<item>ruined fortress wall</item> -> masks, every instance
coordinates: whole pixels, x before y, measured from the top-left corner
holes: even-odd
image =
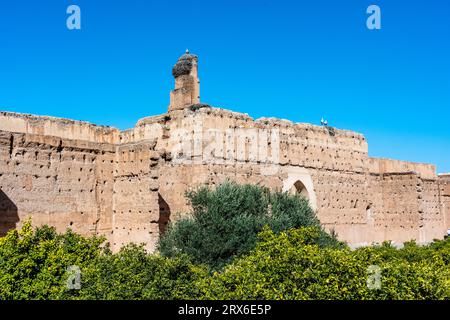
[[[155,142],[144,141],[136,144],[114,144],[109,142],[120,141],[117,130],[69,120],[8,113],[0,115],[0,177],[1,197],[0,216],[0,234],[4,234],[7,230],[18,226],[30,216],[35,226],[46,224],[54,226],[60,233],[69,228],[83,235],[103,235],[110,241],[114,250],[131,241],[136,243],[145,242],[149,248],[153,247],[159,235],[158,179],[157,168],[159,155],[153,151]]]
[[[157,148],[161,154],[171,154],[161,165],[160,178],[160,192],[168,204],[174,220],[177,213],[188,212],[190,208],[184,197],[185,191],[196,186],[205,184],[213,186],[228,179],[242,183],[253,183],[284,191],[290,191],[298,180],[307,190],[307,194],[323,225],[329,230],[334,229],[344,241],[363,244],[388,240],[401,242],[413,239],[423,243],[442,236],[444,231],[444,212],[440,208],[439,189],[434,166],[386,159],[368,158],[367,143],[362,135],[348,131],[302,124],[294,124],[287,120],[261,119],[255,121],[246,115],[218,109],[203,108],[198,110],[181,110],[168,115],[143,119],[133,131],[133,137],[146,138],[158,136]],[[276,150],[278,157],[276,162],[272,157]],[[256,144],[259,149],[255,152],[250,152]],[[227,136],[230,131],[236,135]],[[278,144],[279,150],[272,149]],[[237,143],[239,139],[245,143]]]
[[[114,250],[118,250],[123,245],[130,242],[139,243],[145,243],[148,249],[153,249],[159,237],[160,232],[160,228],[165,227],[164,217],[160,218],[158,190],[159,189],[158,176],[158,166],[159,154],[154,151],[155,142],[143,142],[134,144],[123,144],[117,147],[115,159],[115,168],[113,176],[114,192],[112,200],[113,206],[112,222],[113,226],[111,233],[113,234],[111,246]]]
[[[418,187],[418,193],[419,191],[418,199],[420,206],[419,212],[421,217],[419,229],[419,242],[428,242],[437,239],[441,239],[446,232],[445,219],[445,211],[443,210],[440,192],[440,185],[438,179],[421,179],[421,183]]]
[[[374,239],[384,233],[384,240],[397,238],[399,242],[415,239],[419,242],[428,242],[445,234],[445,216],[440,195],[440,185],[434,165],[415,163],[387,159],[369,158],[369,170],[372,176],[372,188],[370,193],[375,195],[374,207],[370,212],[375,215]]]
[[[442,237],[445,233],[445,212],[442,208],[442,203],[439,190],[440,185],[437,179],[426,179],[422,177],[416,172],[401,172],[399,173],[386,173],[378,175],[371,175],[370,187],[368,191],[371,202],[367,210],[367,215],[369,217],[369,223],[373,224],[370,237],[374,241],[380,242],[386,240],[394,240],[397,242],[402,242],[414,239],[421,243],[425,243]]]
[[[444,213],[444,224],[446,229],[450,231],[450,174],[444,174],[439,176],[439,180],[441,188],[441,191],[440,196],[441,194],[442,209]]]
[[[102,163],[103,159],[115,151],[113,146],[108,144],[100,144],[40,135],[0,131],[0,185],[4,197],[8,199],[15,209],[8,210],[6,223],[2,211],[2,223],[10,225],[24,221],[28,217],[32,217],[34,225],[48,224],[55,226],[59,232],[69,227],[82,234],[93,234],[97,233],[99,213],[107,211],[106,200],[108,191],[105,185],[100,184]],[[5,225],[1,232],[8,230]]]
[[[370,187],[368,191],[371,198],[371,202],[367,209],[367,214],[373,227],[371,237],[376,242],[381,242],[387,240],[395,240],[395,242],[402,242],[414,239],[419,240],[419,230],[421,223],[420,204],[418,200],[419,193],[418,189],[421,182],[420,177],[414,173],[386,173],[388,174],[374,175],[370,175]]]
[[[87,141],[99,143],[108,143],[113,144],[118,142],[120,131],[114,128],[94,125],[86,122],[43,116],[39,116],[6,112],[0,112],[0,130],[19,133],[33,134],[37,135],[58,137],[63,139],[74,140]]]
[[[421,178],[428,179],[437,179],[436,171],[436,167],[430,164],[416,163],[409,162],[389,159],[377,158],[369,158],[368,164],[369,168],[369,172],[373,174],[398,173],[405,172],[414,172],[418,174]]]
[[[319,217],[327,229],[334,229],[349,241],[366,242],[365,232],[360,231],[366,228],[367,186],[367,144],[363,136],[352,132],[303,124],[294,124],[286,120],[263,119],[256,121],[245,115],[220,109],[203,108],[195,111],[185,110],[170,113],[170,115],[147,118],[140,121],[134,130],[126,133],[129,139],[148,139],[155,136],[159,136],[156,149],[162,154],[169,155],[167,160],[162,162],[159,179],[160,185],[160,193],[169,206],[173,219],[190,210],[189,206],[184,196],[186,190],[204,184],[214,186],[228,179],[241,183],[253,183],[288,192],[298,180],[307,187],[313,206],[317,209]]]
[[[362,243],[371,242],[366,233],[367,224],[366,209],[368,202],[366,175],[360,173],[338,172],[323,170],[318,170],[312,175],[317,201],[317,214],[321,222],[327,230],[334,230],[338,235],[340,239],[353,243]]]
[[[306,124],[295,124],[286,120],[264,118],[255,120],[246,115],[221,109],[207,108],[192,109],[188,108],[140,120],[134,128],[120,132],[113,128],[103,127],[75,121],[7,113],[0,113],[0,210],[2,215],[0,233],[21,223],[26,217],[31,216],[35,225],[50,224],[62,232],[68,227],[84,235],[97,234],[106,236],[115,251],[128,242],[145,242],[149,250],[153,250],[158,238],[164,231],[169,220],[175,221],[191,209],[184,195],[186,191],[201,185],[216,185],[227,180],[262,185],[278,190],[299,193],[308,197],[319,218],[326,229],[336,231],[341,239],[353,244],[365,244],[387,240],[401,242],[413,239],[423,242],[442,237],[446,228],[450,228],[450,177],[435,175],[435,166],[368,157],[367,142],[362,135],[349,131]]]

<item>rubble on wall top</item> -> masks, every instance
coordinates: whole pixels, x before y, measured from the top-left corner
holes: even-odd
[[[286,119],[282,119],[271,117],[262,117],[257,119],[256,118],[255,122],[263,123],[267,125],[272,124],[276,124],[286,126],[291,126],[295,124],[291,121]]]
[[[270,117],[263,117],[255,120],[247,114],[233,111],[228,109],[218,108],[202,103],[198,103],[186,108],[182,110],[177,110],[169,113],[153,116],[145,117],[138,120],[135,127],[143,126],[149,124],[160,123],[168,121],[172,118],[180,116],[186,117],[195,114],[205,114],[217,116],[224,116],[238,120],[242,120],[248,122],[253,122],[255,126],[259,125],[268,126],[278,126],[286,128],[299,128],[318,132],[322,132],[327,129],[322,126],[315,125],[307,123],[295,123],[289,120]],[[67,126],[74,125],[81,125],[90,127],[97,130],[104,130],[105,132],[118,131],[125,133],[129,130],[133,130],[134,128],[126,130],[119,130],[113,127],[93,124],[89,122],[46,116],[42,116],[2,111],[0,116],[20,118],[27,120],[34,124],[44,123],[46,121],[52,121],[59,125]],[[337,129],[333,129],[333,133],[337,133],[342,137],[347,137],[365,140],[363,135],[352,131]]]
[[[266,125],[276,125],[284,127],[289,127],[305,129],[318,132],[323,132],[325,129],[331,136],[335,136],[337,132],[341,136],[363,140],[365,140],[364,135],[350,130],[338,129],[333,127],[327,126],[321,126],[308,123],[302,123],[300,122],[296,123],[289,120],[276,118],[272,117],[269,118],[265,117],[261,117],[254,121],[257,123],[262,123]]]
[[[255,120],[246,113],[236,112],[228,109],[213,107],[210,105],[201,103],[199,104],[195,104],[184,109],[171,111],[170,114],[168,113],[156,116],[147,117],[140,119],[135,126],[141,126],[147,124],[151,124],[169,120],[172,118],[191,116],[195,114],[206,114],[216,116],[224,116],[238,120],[242,120],[248,122],[253,122],[257,126],[277,126],[287,128],[294,128],[310,130],[313,132],[325,132],[331,136],[337,135],[341,137],[346,137],[365,141],[364,135],[350,130],[337,129],[333,127],[328,127],[305,123],[295,123],[289,120],[271,117],[262,117]]]
[[[194,111],[194,112],[200,109],[205,108],[209,108],[211,109],[212,107],[210,105],[202,103],[198,103],[194,104],[188,107],[188,108],[190,111]]]
[[[197,103],[199,104],[194,104],[183,109],[175,110],[170,112],[170,116],[175,118],[179,116],[179,115],[184,116],[190,116],[194,114],[206,114],[210,115],[210,114],[218,116],[225,116],[236,119],[241,120],[250,121],[254,121],[251,117],[246,114],[236,112],[229,110],[211,106],[212,105],[201,103]]]
[[[164,114],[157,115],[145,117],[138,120],[135,126],[136,127],[142,126],[147,124],[151,124],[164,122],[171,119],[168,113],[166,113]],[[129,130],[133,130],[133,127],[132,129]]]
[[[228,109],[219,108],[215,107],[211,107],[210,109],[204,109],[200,111],[205,112],[209,114],[220,115],[225,115],[231,118],[237,119],[240,120],[253,121],[253,118],[251,117],[247,114],[242,113],[233,111]]]

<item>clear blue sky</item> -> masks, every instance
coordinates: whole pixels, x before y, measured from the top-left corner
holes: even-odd
[[[170,69],[186,48],[199,55],[202,101],[216,106],[248,113],[253,117],[270,116],[318,124],[323,115],[335,127],[354,130],[365,134],[369,142],[369,155],[437,164],[439,172],[450,172],[450,0],[325,0],[295,1],[273,0],[158,1],[146,0],[49,0],[29,1],[15,0],[0,2],[0,110],[58,116],[118,127],[122,129],[132,127],[139,118],[166,112],[173,83]],[[82,13],[82,30],[72,32],[66,28],[66,9],[71,3],[80,6]],[[382,12],[382,30],[371,31],[366,28],[366,9],[371,4],[380,5]]]

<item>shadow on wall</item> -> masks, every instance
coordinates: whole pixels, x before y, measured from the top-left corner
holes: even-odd
[[[18,210],[17,207],[11,199],[0,189],[0,237],[5,236],[8,231],[12,229],[16,228],[16,223],[19,222]]]
[[[164,235],[165,232],[167,228],[167,226],[170,221],[170,215],[171,213],[170,208],[168,204],[163,198],[160,194],[158,194],[159,212],[159,218],[158,222],[159,226],[159,230],[160,236]]]

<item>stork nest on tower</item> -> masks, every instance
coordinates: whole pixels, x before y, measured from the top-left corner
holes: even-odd
[[[193,65],[193,63],[189,60],[181,60],[177,62],[173,68],[172,71],[173,76],[176,78],[183,75],[189,75],[192,69]]]

